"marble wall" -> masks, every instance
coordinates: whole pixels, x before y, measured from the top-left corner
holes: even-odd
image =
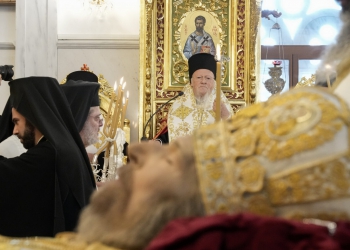
[[[0,43],[0,65],[15,65],[15,35],[16,31],[15,24],[15,6],[10,6],[6,5],[4,6],[0,6],[0,23],[2,26],[1,30]],[[2,111],[5,105],[9,95],[9,88],[7,82],[2,81],[0,88],[0,111]]]
[[[15,6],[0,6],[0,22],[2,26],[2,35],[6,32],[7,36],[0,36],[0,65],[9,64],[15,65],[15,78],[34,75],[43,75],[57,78],[59,82],[69,73],[80,69],[83,64],[87,64],[95,74],[102,74],[107,81],[112,85],[123,76],[127,83],[126,89],[130,94],[126,117],[131,121],[131,142],[138,142],[138,118],[139,62],[139,38],[140,0],[129,0],[127,5],[124,0],[109,0],[113,6],[100,15],[86,8],[82,8],[82,0],[73,1],[69,0],[36,0],[30,1],[18,0]],[[0,110],[2,110],[9,95],[9,89],[7,83],[3,81],[0,87]]]

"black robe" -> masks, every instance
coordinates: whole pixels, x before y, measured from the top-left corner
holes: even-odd
[[[0,234],[8,236],[53,236],[58,232],[74,230],[81,210],[88,202],[91,194],[95,188],[95,183],[88,157],[77,128],[67,101],[56,79],[45,77],[28,77],[9,82],[10,88],[10,97],[0,121],[0,142],[12,134],[13,126],[9,121],[13,118],[9,113],[10,108],[13,107],[45,135],[45,139],[22,155],[11,159],[0,159]]]
[[[42,139],[37,146],[31,148],[19,157],[8,159],[0,158],[0,167],[1,171],[0,180],[0,234],[8,236],[52,236],[54,226],[55,176],[56,151],[49,141]]]

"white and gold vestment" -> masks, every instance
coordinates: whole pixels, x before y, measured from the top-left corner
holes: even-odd
[[[169,141],[179,137],[187,135],[191,135],[194,130],[202,126],[214,123],[215,121],[215,113],[213,110],[213,103],[215,99],[215,93],[216,89],[214,88],[209,96],[207,101],[205,105],[197,105],[195,97],[191,86],[188,84],[183,88],[184,95],[177,99],[169,110],[168,117]],[[233,114],[233,110],[223,92],[221,92],[221,102],[223,102],[229,112],[231,117]]]

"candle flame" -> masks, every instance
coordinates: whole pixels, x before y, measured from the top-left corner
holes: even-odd
[[[127,100],[129,97],[129,91],[127,91]]]
[[[122,89],[124,90],[125,86],[126,86],[126,82],[124,82],[123,85]]]
[[[123,83],[124,77],[121,77],[120,81],[120,85],[124,84]]]
[[[116,91],[117,87],[117,82],[115,81],[114,87],[114,91]]]
[[[333,67],[329,64],[326,64],[325,67],[327,70],[331,70],[332,68]]]

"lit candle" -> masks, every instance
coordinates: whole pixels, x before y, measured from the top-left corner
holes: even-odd
[[[216,84],[217,82],[216,91],[216,121],[220,121],[221,119],[221,60],[221,49],[219,44],[217,44],[217,48],[216,50],[217,52],[216,57],[217,61],[216,77]]]
[[[116,95],[115,93],[117,89],[117,83],[115,80],[114,89],[114,90],[111,96],[111,99],[109,105],[107,114],[105,120],[105,124],[106,124],[103,128],[103,132],[106,136],[108,133],[108,127],[110,131],[110,127],[112,122],[112,112],[111,114],[113,103],[114,105]]]
[[[123,103],[124,97],[123,98],[124,93],[125,85],[126,87],[126,83],[125,81],[122,85],[122,87],[120,99],[118,99],[118,111],[119,115],[118,116],[118,120],[116,124],[117,127],[122,128],[123,124],[121,123],[123,123],[122,118],[123,107]]]
[[[121,102],[123,94],[123,77],[122,77],[119,84],[117,93],[117,97],[114,103],[114,109],[112,123],[111,128],[112,132],[111,136],[115,136],[119,121],[120,121],[121,107]]]
[[[127,91],[127,97],[124,103],[124,99],[123,101],[123,107],[122,118],[121,122],[124,123],[126,113],[127,105],[128,105],[129,91]]]

